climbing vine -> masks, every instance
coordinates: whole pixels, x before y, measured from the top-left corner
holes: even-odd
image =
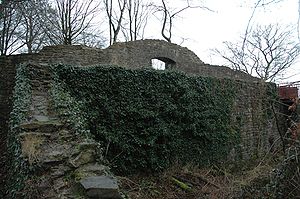
[[[59,79],[58,74],[54,72],[53,73],[53,77],[54,81],[52,82],[51,87],[50,93],[52,98],[54,107],[60,115],[61,119],[62,119],[66,122],[64,123],[71,125],[74,130],[76,135],[82,135],[86,137],[90,137],[90,131],[88,128],[87,123],[87,119],[85,116],[84,112],[82,112],[84,109],[83,104],[83,100],[85,99],[77,100],[74,98],[66,88],[65,82]],[[50,70],[55,70],[56,66],[52,66]]]
[[[234,81],[225,79],[221,80],[207,77],[193,77],[177,72],[146,70],[130,70],[111,66],[75,67],[58,65],[53,67],[56,78],[54,92],[56,107],[61,108],[61,113],[67,113],[69,120],[73,120],[73,127],[85,132],[89,132],[97,141],[101,142],[107,159],[115,170],[125,172],[159,170],[166,168],[176,161],[184,163],[193,162],[200,164],[204,164],[223,160],[231,148],[238,140],[238,129],[230,125],[231,113],[234,96]]]
[[[24,187],[24,183],[27,178],[27,173],[29,170],[27,164],[21,156],[22,152],[19,135],[21,131],[19,127],[20,124],[25,121],[30,104],[31,98],[31,89],[29,77],[29,73],[28,68],[24,65],[19,65],[16,70],[16,77],[13,98],[13,107],[12,111],[10,115],[10,128],[8,136],[8,145],[9,163],[8,176],[10,177],[7,186],[9,191],[8,196],[10,198],[16,198],[16,194],[20,194],[20,190]]]

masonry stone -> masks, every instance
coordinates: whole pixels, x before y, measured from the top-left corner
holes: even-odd
[[[38,165],[44,171],[33,175],[32,179],[41,179],[33,185],[37,187],[42,198],[74,198],[74,184],[68,183],[66,176],[75,175],[90,197],[100,198],[104,195],[119,198],[117,183],[116,179],[108,177],[109,169],[95,162],[97,148],[94,142],[78,135],[74,136],[72,131],[61,121],[51,106],[50,97],[48,92],[51,86],[52,78],[48,65],[62,63],[82,67],[86,67],[97,64],[114,65],[131,69],[151,68],[151,59],[158,59],[170,64],[171,68],[166,69],[184,72],[188,75],[208,76],[218,78],[230,78],[235,80],[242,86],[237,92],[235,102],[232,109],[232,124],[240,125],[242,145],[236,147],[231,153],[232,159],[236,158],[237,151],[241,150],[243,159],[249,159],[258,151],[265,152],[270,145],[268,138],[274,136],[277,132],[271,120],[265,125],[260,121],[262,100],[265,96],[266,89],[261,87],[258,79],[239,71],[235,71],[225,66],[215,66],[206,64],[198,58],[196,54],[188,49],[178,45],[158,40],[142,40],[115,44],[105,49],[96,49],[83,46],[65,46],[61,45],[44,47],[38,54],[25,54],[6,56],[0,56],[0,150],[3,152],[0,157],[0,184],[5,184],[7,180],[6,155],[7,148],[6,144],[9,125],[9,115],[13,107],[12,100],[17,65],[22,63],[30,69],[31,99],[28,118],[19,127],[22,132],[20,136],[24,158],[30,158],[31,162]],[[36,146],[25,148],[29,146],[25,141],[29,137],[36,140]],[[30,153],[25,150],[36,150],[36,156],[28,157]],[[4,189],[1,185],[0,196],[4,195]],[[239,123],[240,118],[244,119],[243,124]],[[264,133],[260,134],[262,129]]]
[[[81,180],[80,182],[86,191],[88,196],[92,198],[103,199],[120,199],[122,198],[118,190],[118,184],[116,179],[110,176],[91,176],[93,177],[88,177]]]

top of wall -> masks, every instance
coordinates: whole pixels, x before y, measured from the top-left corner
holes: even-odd
[[[199,58],[196,54],[187,48],[175,44],[160,40],[136,40],[138,41],[122,42],[116,43],[105,49],[92,48],[80,45],[75,45],[69,46],[65,45],[47,46],[42,49],[39,53],[33,54],[23,54],[0,57],[0,62],[4,62],[3,59],[10,60],[11,65],[15,65],[24,62],[34,62],[50,64],[59,63],[85,66],[99,64],[104,64],[117,65],[122,67],[135,69],[140,68],[151,68],[152,66],[151,59],[158,59],[168,63],[172,70],[182,71],[188,74],[221,78],[228,78],[246,81],[257,81],[258,79],[240,71],[236,71],[224,66],[214,66],[206,64],[202,61]]]

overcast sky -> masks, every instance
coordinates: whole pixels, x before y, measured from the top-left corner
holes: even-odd
[[[173,42],[187,47],[195,52],[199,57],[203,61],[210,64],[217,64],[221,65],[224,63],[222,59],[220,59],[212,54],[211,49],[217,48],[221,50],[223,41],[237,41],[244,32],[252,12],[254,6],[257,0],[194,0],[195,4],[199,2],[213,11],[209,11],[204,9],[190,9],[180,14],[174,23],[175,27],[173,32],[174,36]],[[297,28],[298,14],[298,0],[282,0],[282,2],[262,8],[258,9],[253,20],[253,24],[261,24],[280,23],[284,25],[290,25]],[[294,69],[287,72],[286,77],[299,72],[299,76],[291,78],[288,81],[293,81],[300,80],[300,62],[292,67]],[[146,31],[151,34],[145,36],[149,38],[157,38],[157,32],[159,33],[161,27],[157,26],[157,30]],[[178,6],[184,0],[172,0],[170,5],[174,7]],[[186,39],[182,44],[183,38]]]

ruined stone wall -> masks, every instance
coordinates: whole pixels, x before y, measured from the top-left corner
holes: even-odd
[[[233,160],[247,160],[263,156],[268,153],[271,149],[275,150],[281,145],[279,132],[277,128],[274,114],[272,110],[272,106],[271,101],[274,100],[271,96],[275,94],[271,92],[276,92],[275,85],[258,82],[249,83],[238,81],[236,92],[236,97],[232,109],[232,122],[233,126],[237,126],[240,133],[240,139],[241,143],[233,149],[231,156],[232,155]]]
[[[239,71],[235,71],[227,67],[210,65],[206,64],[199,59],[195,53],[184,47],[163,41],[157,40],[139,40],[135,41],[121,43],[117,43],[105,49],[98,49],[81,46],[67,46],[61,45],[44,47],[39,53],[30,55],[24,55],[10,56],[1,59],[6,59],[10,60],[12,64],[20,63],[22,61],[27,61],[41,63],[64,63],[74,65],[79,65],[110,64],[117,65],[123,67],[135,69],[140,68],[151,68],[151,59],[159,59],[163,61],[168,60],[174,62],[174,66],[170,69],[184,72],[193,75],[208,76],[220,78],[226,78],[237,79],[245,81],[257,81],[257,79],[249,75]]]
[[[10,133],[16,134],[15,140],[10,140],[9,145],[16,145],[20,140],[21,153],[17,151],[10,155],[16,157],[10,158],[13,162],[7,163],[9,166],[9,175],[5,184],[8,195],[2,194],[0,198],[23,198],[30,195],[30,198],[90,198],[99,198],[99,194],[102,194],[103,189],[95,187],[100,180],[113,184],[113,186],[106,186],[104,191],[108,198],[120,198],[116,181],[109,173],[109,169],[101,164],[99,153],[97,149],[98,144],[82,135],[76,134],[68,127],[65,122],[58,117],[51,99],[51,89],[53,78],[48,65],[34,64],[22,65],[23,70],[31,72],[24,77],[28,79],[29,89],[29,103],[26,107],[25,116],[15,127]],[[20,163],[20,159],[25,160],[26,163]],[[79,186],[79,179],[83,186]],[[29,164],[32,169],[27,169]]]
[[[71,198],[78,194],[78,190],[84,191],[82,187],[78,187],[79,183],[83,184],[87,181],[93,181],[95,178],[99,180],[108,175],[108,169],[101,165],[95,161],[100,156],[96,153],[97,145],[92,139],[87,139],[83,136],[74,134],[65,122],[58,117],[54,110],[49,91],[53,80],[49,69],[49,65],[43,64],[29,64],[24,66],[30,71],[31,99],[26,118],[19,126],[21,130],[20,139],[22,147],[22,158],[24,158],[30,163],[32,168],[39,168],[42,172],[35,172],[34,170],[30,173],[24,190],[20,193],[28,194],[34,189],[37,198],[54,198],[59,195],[66,198]],[[233,161],[242,159],[246,160],[254,157],[258,157],[268,152],[270,145],[269,141],[272,136],[277,135],[273,123],[272,118],[267,118],[262,110],[264,101],[267,97],[266,88],[258,83],[252,82],[243,82],[237,80],[234,84],[236,93],[232,110],[232,127],[236,126],[241,137],[241,141],[239,145],[235,146],[230,155]],[[117,195],[117,185],[112,193]],[[33,150],[27,146],[35,146]],[[20,194],[19,198],[23,198]]]
[[[229,78],[246,81],[250,81],[248,85],[246,82],[244,87],[240,89],[234,109],[236,117],[232,120],[240,120],[237,118],[242,118],[243,125],[241,127],[241,136],[243,140],[243,154],[244,158],[250,157],[260,147],[266,147],[270,145],[267,142],[270,132],[274,130],[272,120],[263,125],[259,120],[259,108],[257,100],[261,100],[258,96],[258,89],[254,83],[257,79],[241,72],[231,70],[227,67],[219,66],[213,66],[203,63],[192,51],[177,45],[157,40],[144,40],[125,43],[118,43],[106,49],[97,49],[80,46],[58,46],[44,47],[42,51],[36,54],[29,54],[6,56],[0,57],[0,149],[2,152],[0,158],[0,174],[1,184],[4,184],[5,164],[6,159],[5,154],[9,115],[12,109],[12,96],[15,78],[15,71],[16,65],[25,62],[30,62],[44,64],[61,63],[84,66],[98,64],[112,64],[128,68],[146,68],[151,67],[151,59],[156,58],[162,59],[167,58],[175,62],[174,70],[182,71],[190,75],[210,76],[220,78]],[[259,133],[264,127],[266,135],[263,139]],[[4,192],[0,188],[0,196]]]
[[[160,59],[167,58],[176,62],[175,70],[176,69],[184,71],[189,67],[196,64],[201,65],[205,64],[197,57],[195,53],[184,47],[174,44],[166,42],[163,42],[159,40],[140,40],[136,41],[124,43],[116,43],[105,50],[111,55],[111,63],[118,65],[127,67],[132,68],[151,67],[151,59],[156,58]]]
[[[30,55],[21,55],[23,56],[0,57],[0,149],[1,153],[0,158],[0,183],[1,185],[5,184],[6,175],[7,173],[6,171],[7,161],[6,157],[7,153],[7,137],[9,125],[8,120],[9,122],[9,115],[12,109],[12,100],[15,81],[16,68],[15,65],[29,59]],[[0,198],[4,193],[4,186],[0,186]]]
[[[15,73],[14,67],[7,67],[7,66],[3,59],[1,59],[0,64],[0,148],[1,152],[0,161],[0,184],[2,185],[5,183],[6,173],[5,167],[6,163],[6,156],[7,148],[6,143],[8,128],[8,117],[11,110],[12,103],[11,105],[12,100],[11,100],[14,82],[13,81]],[[0,196],[3,195],[4,189],[3,191],[3,186],[0,186]],[[8,65],[11,66],[11,64]]]

